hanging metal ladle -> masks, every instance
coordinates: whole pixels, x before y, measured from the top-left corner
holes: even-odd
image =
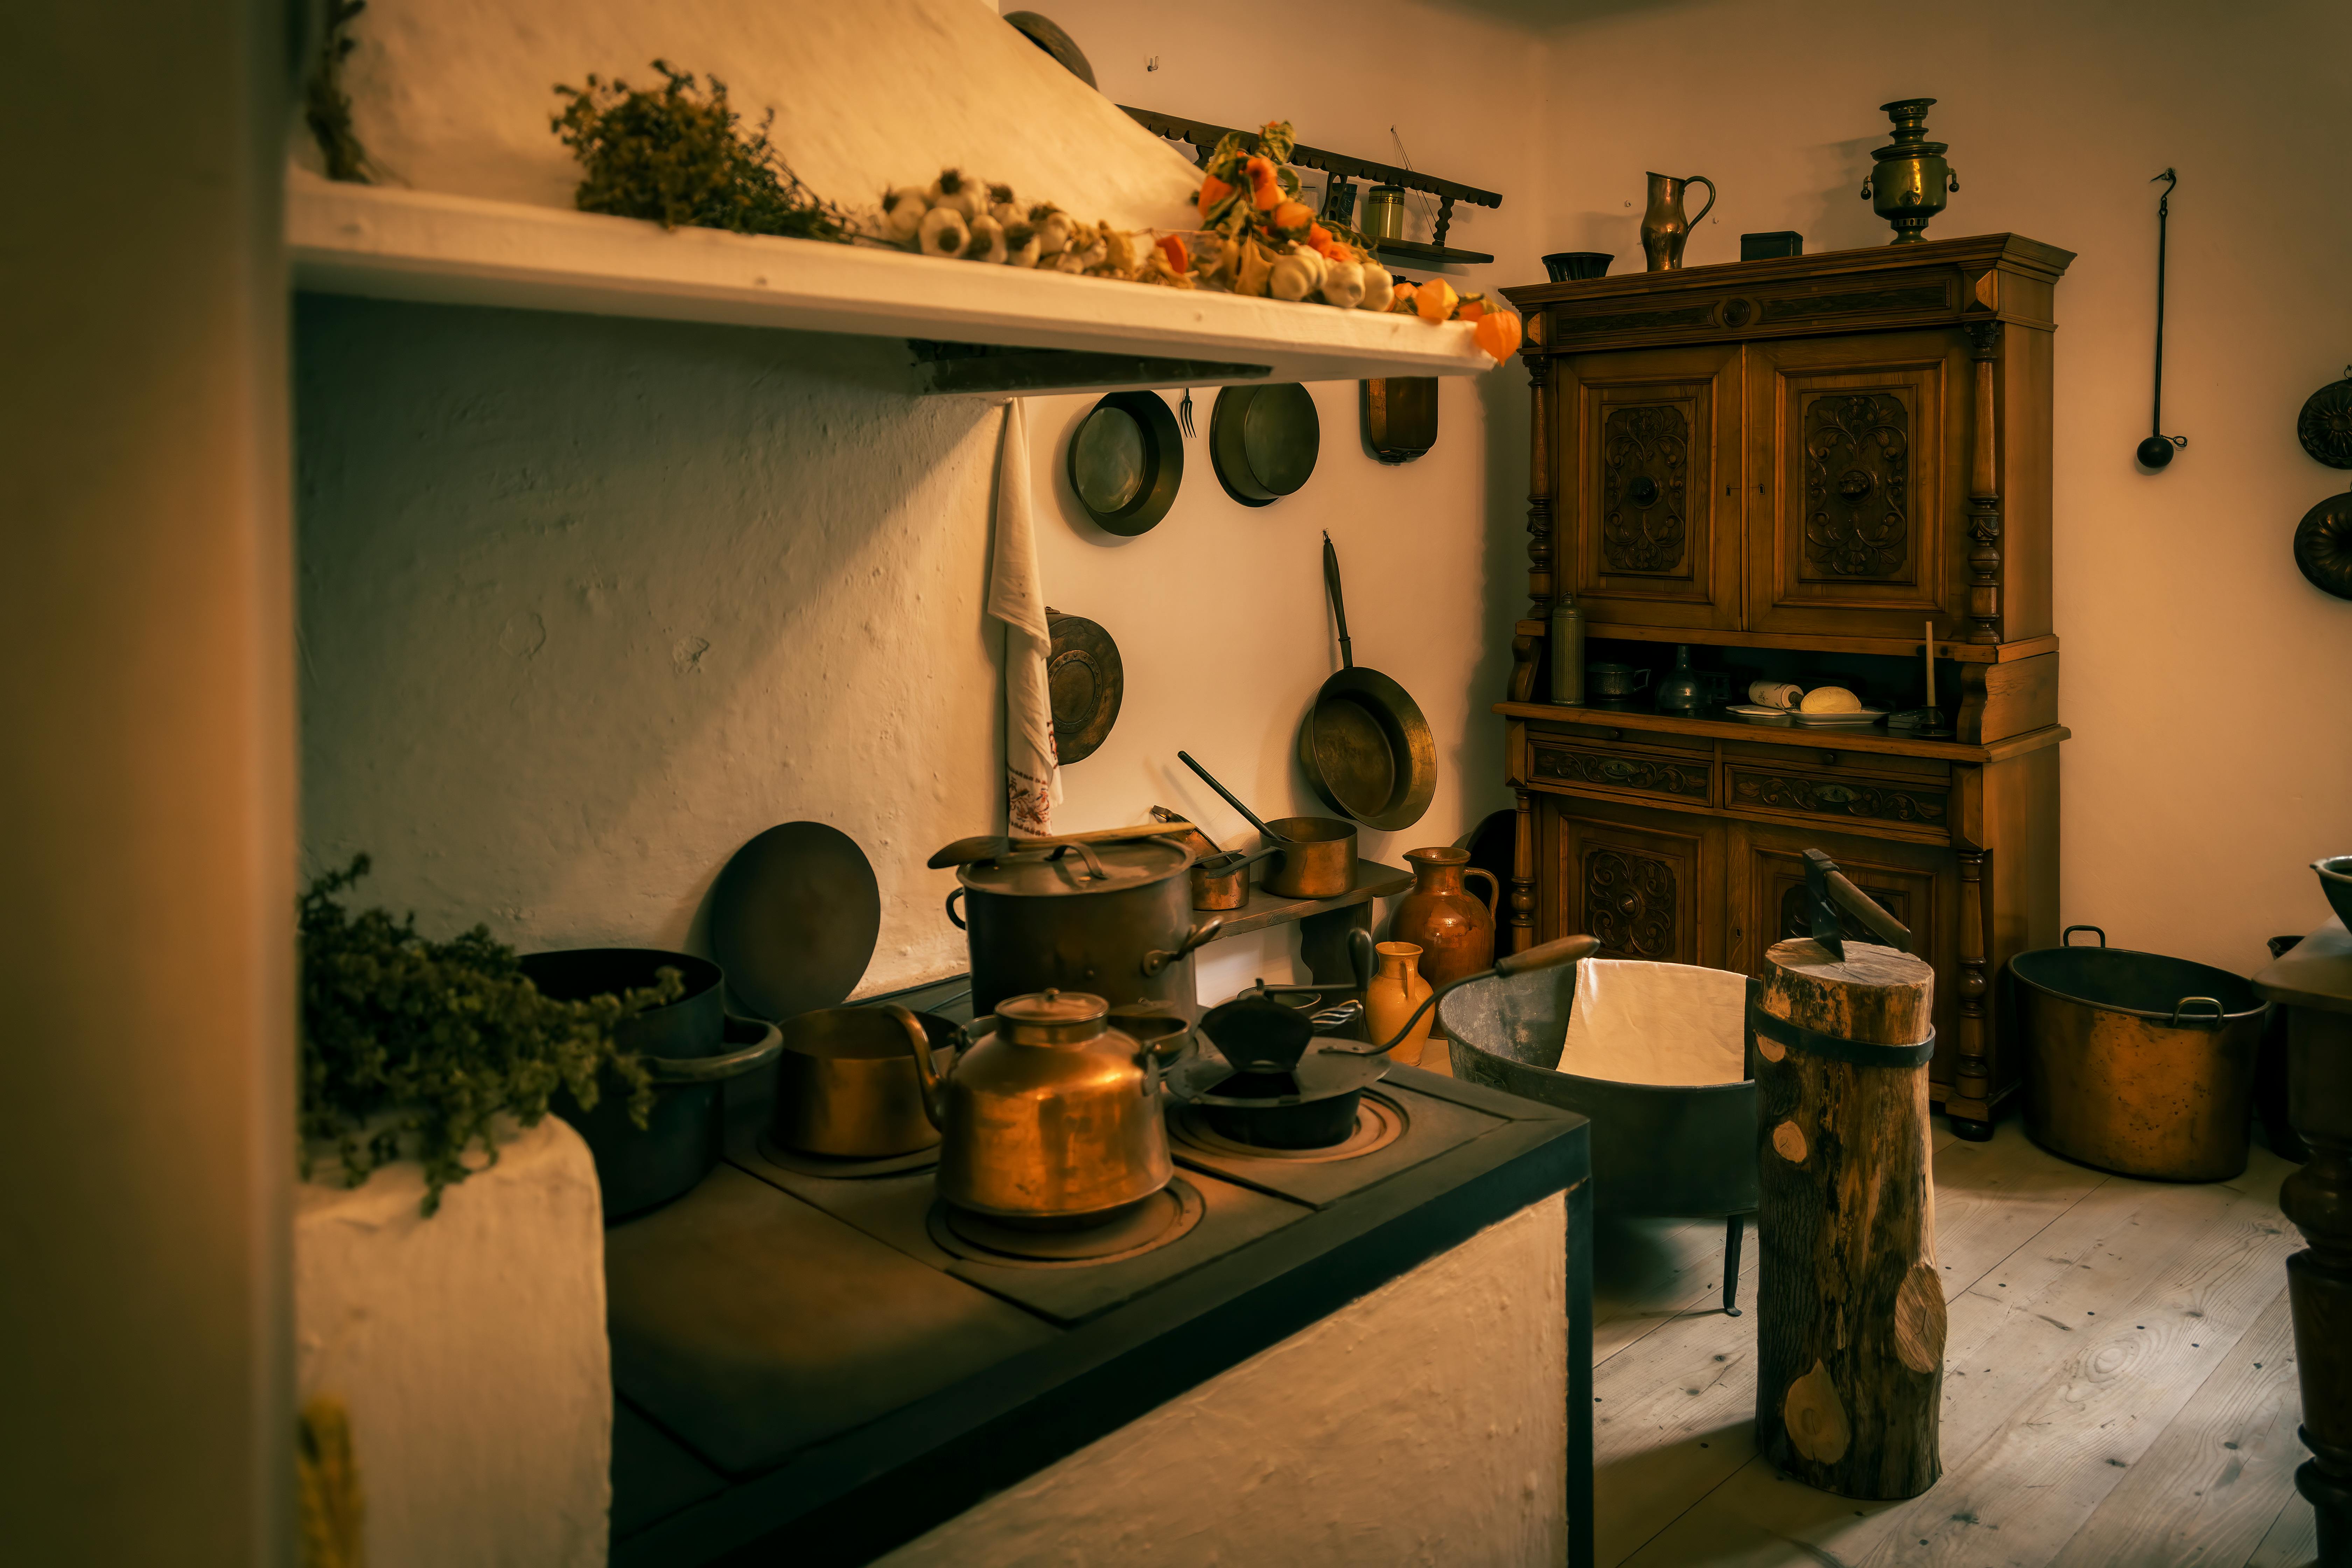
[[[2152,435],[2139,443],[2135,455],[2139,465],[2150,470],[2161,470],[2171,461],[2176,449],[2187,447],[2186,437],[2168,437],[2161,432],[2161,392],[2163,356],[2164,302],[2169,196],[2179,181],[2175,170],[2168,168],[2150,180],[2168,182],[2158,206],[2159,238],[2157,279],[2157,317],[2155,341],[2155,366]]]

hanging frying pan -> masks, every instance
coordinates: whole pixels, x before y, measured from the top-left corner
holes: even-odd
[[[1420,820],[1432,802],[1436,778],[1433,734],[1415,700],[1387,675],[1353,666],[1336,552],[1326,532],[1323,546],[1324,573],[1337,626],[1344,668],[1327,679],[1301,727],[1298,741],[1299,763],[1316,791],[1333,809],[1381,831],[1402,829]]]
[[[1069,445],[1066,465],[1071,487],[1090,520],[1107,531],[1124,536],[1140,535],[1165,518],[1181,483],[1184,448],[1175,418],[1158,392],[1117,392],[1102,398],[1077,426]]]
[[[1313,471],[1319,451],[1319,421],[1312,397],[1297,384],[1229,385],[1220,392],[1213,409],[1209,443],[1213,468],[1223,487],[1233,499],[1249,506],[1265,506],[1302,488]]]

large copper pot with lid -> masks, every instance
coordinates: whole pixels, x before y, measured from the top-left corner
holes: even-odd
[[[992,1017],[977,1017],[970,1027],[977,1038],[943,1074],[919,1033],[908,1041],[923,1087],[925,1110],[942,1135],[936,1186],[941,1198],[960,1208],[1013,1225],[1082,1226],[1108,1218],[1160,1191],[1174,1173],[1162,1118],[1156,1043],[1189,1029],[1190,1015],[1125,1015],[1112,1026],[1111,1006],[1100,995],[1051,990],[1002,999]]]
[[[1066,844],[1013,851],[995,858],[958,868],[959,888],[948,896],[947,913],[968,932],[974,1015],[991,1014],[1004,998],[1054,989],[1100,996],[1113,1008],[1148,1007],[1195,1019],[1198,1013],[1190,953],[1221,929],[1217,918],[1193,923],[1188,873],[1193,856],[1178,843],[1148,838],[1118,843]]]

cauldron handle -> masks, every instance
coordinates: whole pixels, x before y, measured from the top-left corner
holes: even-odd
[[[2217,998],[2203,996],[2182,997],[2177,1004],[2169,1021],[2170,1027],[2195,1027],[2220,1028],[2226,1019],[2226,1011]],[[2202,1004],[2213,1009],[2210,1016],[2185,1016],[2186,1010],[2194,1004]]]
[[[2068,940],[2076,931],[2090,931],[2099,937],[2099,946],[2103,949],[2107,946],[2106,937],[2102,928],[2087,924],[2078,924],[2065,928],[2061,936],[2061,947],[2069,947],[2074,945]]]

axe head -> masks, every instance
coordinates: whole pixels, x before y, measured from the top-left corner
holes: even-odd
[[[1845,960],[1844,942],[1838,907],[1832,896],[1829,879],[1836,870],[1834,863],[1826,853],[1817,848],[1805,850],[1806,905],[1811,938],[1841,963]]]

